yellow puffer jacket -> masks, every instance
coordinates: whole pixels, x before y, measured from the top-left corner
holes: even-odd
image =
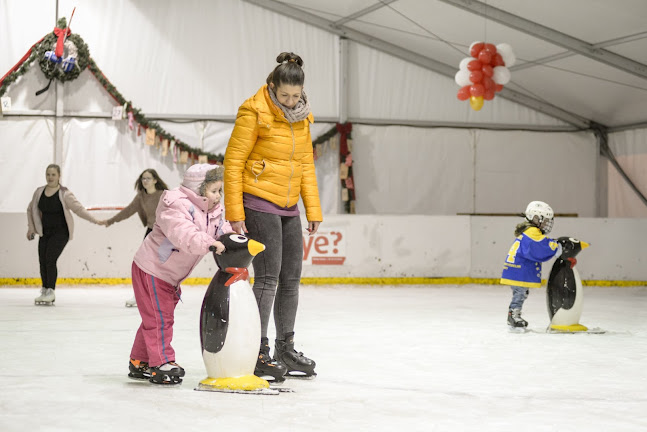
[[[224,193],[226,217],[228,221],[244,221],[243,192],[257,196],[282,207],[290,207],[297,204],[300,194],[305,204],[307,221],[323,221],[314,164],[313,149],[309,124],[314,121],[311,112],[306,120],[291,124],[286,120],[282,111],[271,101],[266,84],[255,95],[243,103],[239,109],[234,128],[225,153]]]

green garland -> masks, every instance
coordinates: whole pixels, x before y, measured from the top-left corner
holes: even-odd
[[[336,125],[333,126],[333,127],[322,135],[317,138],[312,142],[313,146],[317,144],[320,144],[326,142],[338,133]]]
[[[75,34],[70,34],[67,39],[71,41],[77,46],[78,54],[76,65],[72,71],[66,73],[45,58],[45,52],[54,49],[57,39],[55,33],[51,32],[30,48],[30,54],[20,66],[6,77],[0,84],[0,96],[5,94],[9,86],[26,73],[33,62],[38,59],[41,70],[49,80],[56,79],[62,82],[74,80],[87,68],[96,78],[111,96],[121,105],[126,106],[126,112],[132,112],[134,120],[146,129],[151,128],[155,130],[157,136],[175,142],[175,147],[187,152],[191,155],[204,156],[211,162],[223,162],[225,155],[210,153],[188,145],[166,131],[156,122],[149,120],[142,114],[140,109],[134,107],[131,102],[126,100],[120,92],[109,81],[90,56],[89,49],[81,37]],[[57,27],[63,29],[67,27],[66,18],[61,18],[57,23]]]
[[[15,71],[6,76],[0,85],[0,97],[4,95],[11,84],[12,84],[22,76],[26,74],[30,66],[36,58],[35,47],[39,42],[30,48],[31,53],[29,56]]]
[[[127,100],[107,78],[99,68],[94,60],[90,57],[89,48],[82,38],[78,35],[73,33],[66,38],[76,45],[78,52],[74,69],[68,73],[64,72],[45,57],[45,52],[54,49],[58,37],[52,31],[31,47],[29,57],[14,71],[5,77],[0,86],[0,97],[5,94],[9,86],[26,73],[33,62],[37,59],[41,70],[49,80],[55,79],[62,82],[75,80],[86,67],[95,77],[108,93],[121,105],[125,106],[126,112],[132,112],[134,120],[145,129],[151,128],[155,130],[157,136],[175,142],[175,146],[181,150],[197,156],[206,156],[209,161],[223,162],[225,155],[210,153],[188,145],[165,130],[156,122],[146,118],[140,109],[134,107],[131,101]],[[314,140],[313,145],[319,144],[327,141],[338,133],[335,125],[332,128]],[[63,29],[67,27],[66,18],[60,18],[57,23],[57,27]]]

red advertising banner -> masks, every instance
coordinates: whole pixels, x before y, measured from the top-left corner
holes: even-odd
[[[319,231],[314,235],[310,236],[304,233],[303,240],[303,247],[304,251],[303,258],[304,264],[309,265],[343,265],[346,258],[346,253],[345,232],[342,230],[337,230],[333,231]]]

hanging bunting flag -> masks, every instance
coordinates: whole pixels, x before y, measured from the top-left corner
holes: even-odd
[[[345,163],[341,163],[340,166],[340,179],[343,180],[347,179],[348,178],[349,168]]]
[[[180,151],[179,163],[181,164],[185,164],[187,163],[189,154],[188,151]]]
[[[146,136],[145,141],[146,145],[151,146],[155,144],[156,133],[155,129],[149,127],[149,128],[146,129]]]

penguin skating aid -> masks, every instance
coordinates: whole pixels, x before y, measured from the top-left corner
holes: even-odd
[[[553,264],[546,289],[548,311],[551,322],[547,329],[547,333],[589,333],[600,334],[606,331],[599,329],[590,329],[579,323],[583,304],[583,292],[582,283],[578,271],[575,267],[577,261],[575,257],[581,250],[587,248],[589,244],[570,237],[561,237],[556,240],[562,247],[562,253]]]
[[[219,268],[211,282],[205,294],[201,310],[200,331],[203,359],[209,377],[201,381],[194,390],[249,394],[279,394],[279,390],[271,389],[267,381],[254,375],[261,335],[260,320],[257,303],[250,284],[247,268],[251,263],[253,257],[265,249],[263,245],[242,235],[233,233],[224,235],[218,238],[225,246],[225,250],[221,255],[213,254]]]

